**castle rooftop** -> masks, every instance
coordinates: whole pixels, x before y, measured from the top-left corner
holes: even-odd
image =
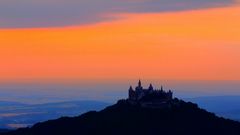
[[[129,91],[129,95],[128,99],[130,102],[137,103],[145,103],[158,104],[163,103],[169,101],[173,99],[173,92],[171,90],[165,91],[162,85],[160,89],[155,89],[152,84],[151,85],[150,83],[148,88],[143,88],[141,81],[140,79],[134,90],[132,86],[130,86],[128,93]]]

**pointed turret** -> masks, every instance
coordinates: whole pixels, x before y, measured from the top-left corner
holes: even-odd
[[[138,87],[142,87],[141,84],[141,80],[139,80],[138,85]]]
[[[148,89],[149,91],[153,91],[154,88],[153,87],[151,83]]]
[[[130,85],[129,91],[133,91],[132,85],[131,87]]]
[[[130,86],[129,91],[129,98],[127,99],[131,100],[135,100],[136,99],[135,95],[135,91],[133,90],[132,86]]]
[[[161,91],[163,91],[163,86],[161,86]]]
[[[141,85],[141,80],[139,80],[138,85],[135,89],[137,91],[139,91],[143,90],[142,83]]]

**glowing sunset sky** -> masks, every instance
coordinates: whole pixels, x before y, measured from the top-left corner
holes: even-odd
[[[15,0],[11,0],[8,2],[0,2],[0,80],[18,80],[31,79],[33,80],[44,79],[123,79],[128,78],[135,79],[140,77],[150,79],[195,80],[240,80],[240,6],[238,6],[238,1],[214,0],[210,2],[204,1],[198,2],[195,0],[185,0],[181,3],[176,0],[171,2],[150,0],[127,0],[123,2],[104,0],[100,4],[97,0],[83,1],[71,0],[66,7],[67,8],[75,4],[86,4],[86,7],[91,7],[88,12],[87,8],[74,8],[70,10],[62,8],[67,2],[63,0],[57,2],[61,4],[54,5],[55,0],[45,0],[38,2],[26,0],[18,5],[22,8],[10,9],[18,6]],[[35,8],[38,3],[39,9]],[[63,10],[70,12],[61,12]],[[157,4],[162,5],[158,7]],[[9,10],[5,7],[8,6]]]

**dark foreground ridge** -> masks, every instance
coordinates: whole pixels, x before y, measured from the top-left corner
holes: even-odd
[[[4,134],[5,135],[98,135],[165,135],[240,135],[240,123],[222,118],[217,117],[212,113],[210,113],[202,109],[199,109],[197,105],[192,103],[182,101],[177,99],[172,99],[174,100],[169,101],[167,106],[163,108],[147,108],[143,107],[139,104],[132,104],[125,100],[118,101],[118,103],[103,110],[99,112],[92,111],[77,117],[70,118],[66,117],[37,124],[31,128],[27,128],[21,129]]]
[[[160,90],[154,89],[151,84],[148,89],[142,88],[140,80],[138,85],[134,90],[130,86],[129,93],[129,98],[125,100],[120,100],[117,104],[110,106],[103,110],[98,112],[94,111],[86,113],[80,116],[71,118],[66,117],[37,124],[30,128],[26,128],[20,129],[6,133],[2,135],[240,135],[240,123],[238,122],[218,117],[213,114],[201,109],[195,104],[189,102],[185,102],[176,98],[173,98],[172,91],[165,92],[162,87]]]

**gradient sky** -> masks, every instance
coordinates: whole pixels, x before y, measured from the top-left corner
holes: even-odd
[[[65,1],[58,2],[48,13],[52,13],[56,7],[65,3],[71,4],[76,2],[90,7],[94,6],[99,12],[88,11],[90,17],[102,15],[108,18],[116,18],[103,20],[99,22],[90,21],[85,24],[78,24],[86,18],[86,13],[82,16],[80,15],[80,21],[70,20],[74,26],[58,26],[63,22],[59,22],[58,15],[53,19],[54,27],[38,23],[39,27],[31,27],[39,22],[34,18],[39,16],[38,10],[34,8],[36,2],[25,0],[26,10],[33,10],[29,14],[21,13],[17,13],[18,8],[12,11],[5,9],[6,13],[0,12],[6,16],[1,16],[0,21],[6,19],[6,23],[10,28],[5,28],[4,22],[0,31],[0,59],[1,63],[0,70],[0,80],[7,80],[38,79],[117,79],[132,78],[188,80],[240,80],[240,18],[240,7],[232,1],[212,1],[208,3],[207,1],[199,2],[191,0],[181,3],[174,1],[164,3],[164,1],[142,0],[127,1],[118,5],[120,9],[127,8],[125,12],[111,12],[103,13],[107,8],[100,7],[104,2],[97,5],[98,2],[74,1],[67,2]],[[20,10],[22,7],[18,5],[16,1],[11,0],[0,5],[17,6]],[[41,1],[39,7],[52,5],[54,0],[49,1]],[[129,3],[136,4],[132,10],[130,7],[120,6]],[[26,26],[22,21],[24,17],[28,18],[30,24]],[[48,16],[41,16],[42,22],[49,22]],[[105,2],[110,5],[107,7],[115,7],[115,2]],[[58,14],[66,12],[69,7],[66,5],[66,9],[62,9]],[[25,28],[14,28],[23,23]],[[179,11],[174,11],[179,8],[183,10]],[[101,14],[100,9],[105,9]],[[159,4],[156,8],[153,4]],[[157,9],[149,8],[153,6]],[[217,5],[217,7],[208,7]],[[134,9],[134,13],[130,12]]]
[[[43,0],[39,1],[27,0],[8,0],[0,2],[0,82],[42,81],[83,80],[119,80],[136,79],[141,78],[145,79],[164,80],[240,80],[240,6],[238,0],[168,0],[55,0]]]

